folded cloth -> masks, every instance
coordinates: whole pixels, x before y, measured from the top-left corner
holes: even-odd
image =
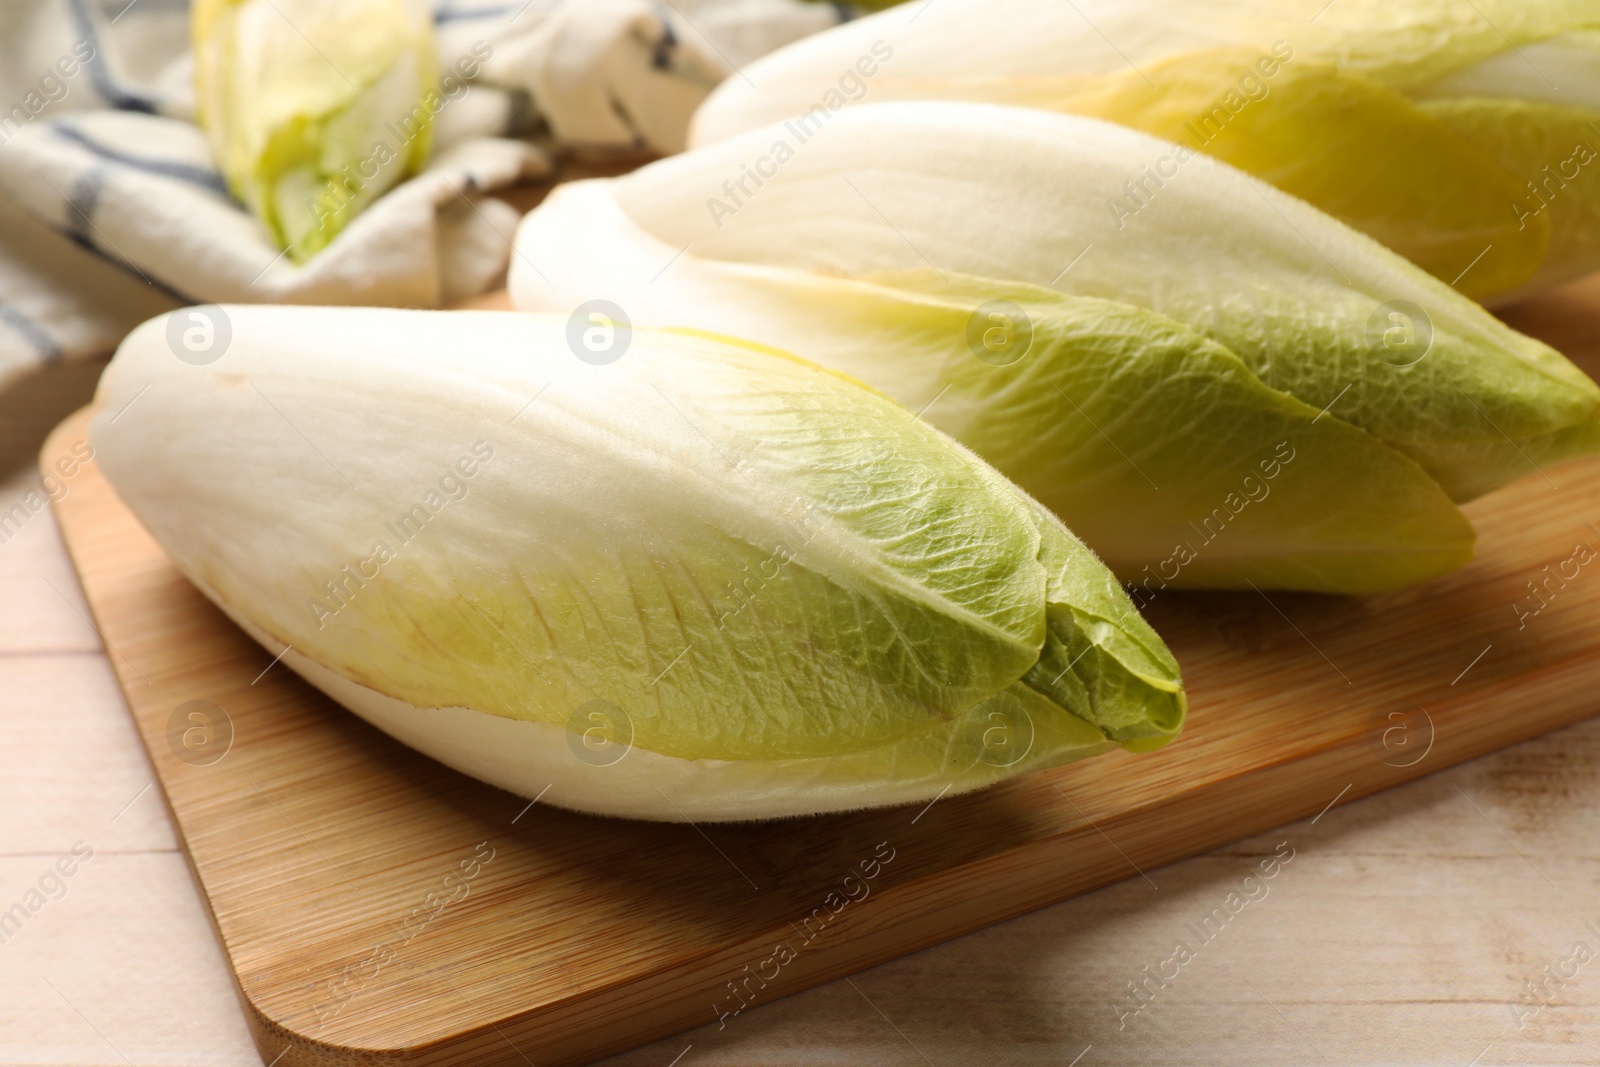
[[[297,266],[229,192],[195,121],[185,0],[0,0],[0,385],[39,363],[104,353],[145,318],[187,303],[262,302],[438,307],[491,289],[504,275],[517,213],[486,192],[554,170],[550,150],[659,155],[682,149],[690,115],[714,85],[766,51],[850,17],[850,8],[791,0],[482,0],[436,0],[434,13],[441,70],[456,74],[435,115],[433,159],[422,173],[380,197],[310,261]]]

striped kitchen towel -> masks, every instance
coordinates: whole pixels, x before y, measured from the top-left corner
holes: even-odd
[[[550,151],[663,154],[681,150],[691,112],[716,83],[764,52],[849,17],[847,7],[787,0],[434,0],[440,68],[471,72],[436,114],[433,157],[426,171],[378,199],[312,260],[297,266],[228,192],[193,116],[186,0],[0,0],[0,385],[39,363],[105,353],[140,321],[185,303],[266,302],[436,307],[485,291],[503,278],[517,214],[486,191],[552,172]]]

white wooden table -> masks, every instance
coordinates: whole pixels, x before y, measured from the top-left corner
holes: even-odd
[[[616,1065],[977,1064],[1208,1065],[1600,1065],[1600,719],[1255,838],[1121,884],[790,998],[620,1056]],[[0,1067],[165,1067],[257,1064],[222,958],[154,788],[149,770],[46,507],[0,546]],[[63,368],[0,398],[0,513],[37,485],[30,459],[50,424],[90,396],[95,368]],[[1166,984],[1152,978],[1141,1010],[1129,994],[1201,921],[1281,841],[1295,852],[1265,896],[1244,908]],[[1600,318],[1568,317],[1562,328],[1569,343],[1600,344]],[[14,932],[2,919],[15,903],[44,901]],[[77,844],[82,855],[69,879],[49,874]]]

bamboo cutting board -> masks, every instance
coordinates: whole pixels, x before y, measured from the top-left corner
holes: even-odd
[[[87,411],[58,427],[41,460],[67,487],[56,514],[236,982],[262,1060],[280,1067],[320,1064],[576,1064],[706,1022],[736,1028],[743,1009],[1119,879],[1159,876],[1158,867],[1600,712],[1600,561],[1575,563],[1600,549],[1600,459],[1542,470],[1468,508],[1480,531],[1479,557],[1465,569],[1420,588],[1362,599],[1260,594],[1160,595],[1146,610],[1183,665],[1193,707],[1184,735],[1154,755],[1113,754],[924,807],[745,826],[646,825],[570,814],[478,784],[396,744],[302,683],[228,622],[178,574],[89,463],[58,466],[85,439]],[[1594,340],[1598,292],[1545,305],[1541,332],[1581,359]]]

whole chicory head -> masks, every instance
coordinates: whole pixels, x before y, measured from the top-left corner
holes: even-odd
[[[190,14],[198,120],[206,131],[216,162],[229,186],[296,262],[304,262],[324,247],[368,204],[423,165],[430,147],[433,116],[439,105],[430,10],[421,0],[196,0]]]
[[[1591,0],[1122,0],[939,0],[902,5],[789,45],[724,83],[698,111],[690,144],[705,144],[770,122],[829,114],[850,100],[946,99],[1006,103],[1105,118],[1206,153],[1272,183],[1362,230],[1473,298],[1507,300],[1600,269],[1600,5]],[[839,80],[846,71],[862,92],[839,94]],[[1131,209],[1142,193],[1116,194]]]
[[[1176,663],[1109,572],[1059,521],[973,455],[882,395],[817,366],[749,345],[620,326],[614,319],[364,309],[227,307],[228,347],[204,366],[174,356],[167,316],[136,329],[104,373],[92,435],[97,463],[180,570],[237,622],[308,680],[404,742],[494,784],[571,809],[652,819],[750,819],[922,801],[1111,749],[1157,748],[1179,730],[1186,705]]]
[[[1473,531],[1454,504],[1597,447],[1600,388],[1551,348],[1518,333],[1403,258],[1312,207],[1203,154],[1095,119],[987,104],[911,102],[843,108],[807,133],[794,122],[752,131],[614,179],[564,185],[522,222],[510,280],[513,300],[522,309],[565,312],[596,296],[616,301],[638,324],[686,326],[749,338],[843,370],[884,391],[978,452],[1058,514],[1125,580],[1200,587],[1269,586],[1344,593],[1389,589],[1446,572],[1471,558]],[[1121,206],[1130,185],[1143,191],[1135,208]]]

